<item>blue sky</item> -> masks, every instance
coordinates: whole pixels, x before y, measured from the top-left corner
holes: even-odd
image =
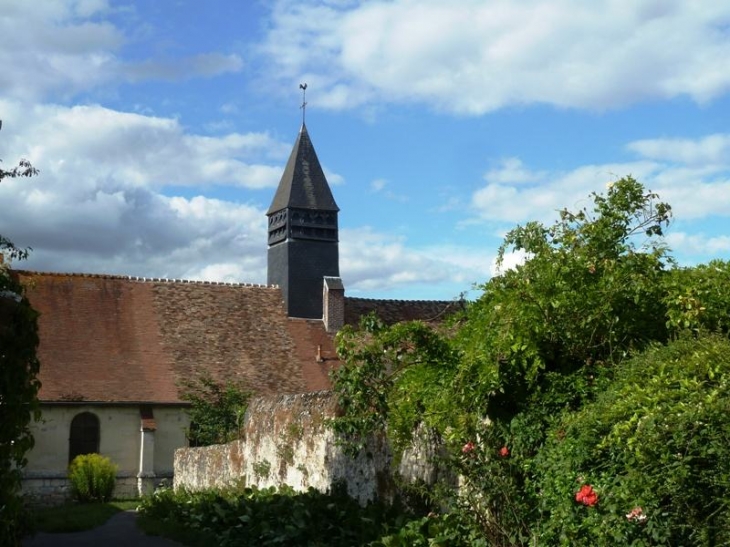
[[[8,167],[24,156],[42,171],[35,179],[7,180],[0,185],[0,232],[34,251],[24,269],[265,283],[266,277],[266,211],[301,123],[299,82],[307,82],[307,126],[340,208],[341,273],[349,295],[395,298],[450,299],[491,277],[500,240],[511,227],[530,220],[553,221],[559,208],[584,206],[589,193],[624,175],[633,175],[671,204],[676,215],[666,240],[681,265],[730,258],[730,3],[659,0],[406,0],[378,1],[332,0],[210,1],[0,0],[0,120],[0,156]]]

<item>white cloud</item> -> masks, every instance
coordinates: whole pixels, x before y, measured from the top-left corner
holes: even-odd
[[[488,275],[491,257],[476,255],[473,250],[456,246],[442,247],[428,247],[420,249],[409,247],[403,238],[389,234],[378,232],[368,227],[340,230],[340,249],[341,273],[347,290],[355,293],[410,288],[420,285],[434,285],[448,283],[469,284],[485,280]]]
[[[603,0],[587,3],[580,0],[532,0],[528,2],[465,0],[455,3],[448,0],[396,0],[389,2],[331,2],[279,0],[271,10],[271,28],[262,50],[271,61],[272,73],[288,82],[307,81],[321,90],[312,100],[329,108],[350,108],[373,101],[422,102],[439,109],[466,114],[481,114],[509,105],[545,103],[561,107],[600,109],[617,107],[653,98],[688,96],[699,103],[711,100],[730,89],[730,45],[726,31],[730,7],[722,2],[702,3],[614,0]]]
[[[653,162],[632,162],[623,164],[606,164],[581,166],[567,173],[555,173],[542,175],[544,182],[527,185],[521,180],[511,184],[490,182],[472,195],[472,205],[480,217],[486,220],[513,224],[531,220],[547,221],[556,217],[555,212],[565,207],[575,209],[587,205],[587,196],[593,191],[599,192],[605,190],[605,183],[625,175],[631,175],[643,182],[649,180],[659,167]]]
[[[522,161],[519,158],[513,157],[502,159],[497,167],[491,169],[484,175],[484,179],[491,184],[507,184],[537,182],[545,178],[545,172],[534,172],[525,167]]]
[[[545,221],[555,218],[555,211],[564,207],[575,209],[584,206],[589,192],[604,192],[606,182],[628,175],[633,176],[671,205],[676,219],[691,220],[709,217],[730,215],[730,208],[724,196],[730,195],[730,163],[727,159],[730,148],[730,134],[716,134],[696,139],[650,139],[631,142],[626,147],[640,156],[639,160],[630,162],[581,166],[564,173],[534,173],[517,158],[504,161],[501,167],[488,171],[485,175],[486,184],[472,195],[472,205],[481,219],[495,222],[516,223],[534,219]]]
[[[526,252],[522,250],[507,252],[505,252],[501,265],[497,264],[497,257],[491,262],[490,272],[493,277],[501,275],[510,270],[514,269],[518,266],[524,264],[528,256]]]
[[[211,77],[224,73],[241,71],[244,62],[238,55],[215,52],[199,53],[193,56],[170,59],[150,58],[132,62],[122,60],[121,52],[130,39],[129,34],[137,31],[136,27],[124,28],[112,15],[125,9],[111,6],[105,0],[61,0],[49,2],[29,2],[25,0],[3,0],[0,21],[0,33],[3,43],[0,53],[0,96],[25,100],[36,100],[51,96],[71,97],[110,83],[133,82],[145,79],[179,80],[200,77]]]
[[[629,143],[627,148],[647,158],[672,163],[680,163],[690,165],[696,165],[715,166],[720,165],[727,166],[730,162],[730,134],[714,134],[696,140],[683,138],[669,139],[670,138],[640,140]]]
[[[671,204],[675,220],[683,227],[706,220],[709,233],[669,230],[665,239],[670,249],[680,257],[694,257],[705,261],[708,257],[727,255],[730,251],[730,238],[718,229],[722,218],[730,216],[730,162],[726,161],[723,151],[730,141],[730,137],[724,133],[695,139],[650,139],[628,143],[627,148],[641,156],[637,161],[622,163],[579,166],[568,172],[542,173],[537,176],[517,158],[511,158],[499,168],[490,170],[485,176],[487,184],[472,194],[472,206],[481,221],[491,223],[497,226],[512,225],[530,220],[538,220],[549,224],[557,218],[556,211],[565,207],[574,210],[590,205],[590,192],[604,193],[607,183],[623,176],[632,175],[646,187],[659,195],[660,200]],[[505,258],[505,270],[522,260],[524,256],[512,255]],[[491,270],[494,276],[499,273],[494,263]]]
[[[8,113],[4,119],[3,137],[11,143],[9,156],[26,156],[46,173],[82,184],[92,181],[93,185],[122,183],[126,186],[205,185],[211,184],[232,185],[255,189],[275,187],[281,175],[281,165],[291,145],[273,140],[267,133],[229,134],[219,137],[211,137],[187,134],[178,120],[115,111],[97,105],[69,107],[40,104],[27,113],[21,103],[0,100],[0,110]],[[261,157],[278,161],[275,165],[256,163]]]
[[[714,236],[708,236],[704,234],[691,234],[684,232],[670,232],[666,238],[667,243],[672,250],[686,256],[714,256],[730,254],[730,236],[726,235]]]
[[[33,247],[32,259],[22,266],[40,270],[98,272],[195,279],[209,276],[221,280],[265,282],[266,221],[263,206],[202,197],[168,197],[162,193],[167,185],[230,185],[254,189],[276,187],[290,144],[279,143],[264,133],[231,134],[216,138],[189,134],[176,120],[119,112],[97,106],[69,107],[54,105],[38,106],[26,111],[21,103],[0,100],[0,111],[6,113],[2,135],[6,146],[3,158],[9,168],[20,157],[28,157],[40,171],[40,176],[28,179],[5,179],[0,186],[0,200],[3,204],[0,232],[20,245]],[[266,165],[255,162],[261,158],[278,158],[277,164]]]

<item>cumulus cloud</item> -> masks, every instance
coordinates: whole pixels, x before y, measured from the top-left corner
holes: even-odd
[[[192,198],[168,198],[149,189],[125,187],[121,185],[84,191],[62,180],[52,180],[46,175],[41,178],[24,181],[11,181],[0,186],[0,198],[7,208],[0,221],[0,232],[21,244],[34,247],[30,259],[20,267],[44,271],[62,271],[123,274],[156,277],[265,282],[265,219],[263,209],[250,205],[225,202],[200,196]]]
[[[676,217],[686,221],[714,216],[729,216],[730,212],[727,201],[718,197],[730,195],[730,163],[727,159],[730,148],[730,134],[716,134],[696,139],[651,139],[635,141],[627,144],[627,148],[639,156],[635,161],[581,166],[567,172],[537,173],[530,170],[517,158],[506,159],[501,166],[486,173],[484,177],[488,183],[472,194],[472,206],[481,219],[495,222],[516,223],[534,219],[546,221],[555,217],[555,211],[566,206],[572,209],[583,207],[589,192],[604,192],[606,183],[622,176],[631,175],[672,205]]]
[[[730,162],[730,134],[714,134],[698,139],[675,138],[651,139],[638,140],[628,144],[627,148],[644,157],[660,161],[693,165],[716,166],[727,166]]]
[[[496,256],[491,265],[490,272],[492,276],[499,276],[510,270],[514,269],[518,266],[524,264],[528,258],[528,254],[522,250],[506,252],[503,257],[501,264],[498,264]]]
[[[587,196],[592,192],[604,191],[606,183],[624,175],[632,175],[643,182],[647,181],[656,173],[660,166],[655,163],[647,161],[637,161],[620,164],[605,164],[581,166],[565,173],[546,173],[535,179],[535,184],[526,184],[521,180],[513,183],[503,182],[490,182],[472,194],[472,206],[481,218],[486,220],[511,224],[524,222],[528,220],[540,220],[545,221],[555,218],[555,212],[565,207],[572,209],[581,208],[587,204]],[[493,180],[486,176],[487,181]]]
[[[726,255],[730,253],[730,235],[709,236],[704,234],[689,234],[685,232],[671,232],[666,237],[667,243],[671,249],[684,255],[692,257],[699,256],[715,256]]]
[[[442,247],[429,246],[421,249],[411,247],[404,238],[391,234],[379,232],[369,227],[340,230],[340,250],[341,272],[347,290],[355,293],[388,290],[400,291],[404,288],[422,285],[434,285],[452,282],[468,284],[484,280],[488,275],[491,257],[475,254],[473,250],[456,246]]]
[[[322,91],[313,99],[318,105],[341,110],[376,101],[416,102],[428,104],[438,109],[465,114],[481,114],[510,105],[541,103],[562,107],[600,109],[618,107],[649,99],[688,96],[699,103],[709,101],[730,89],[730,45],[726,35],[730,6],[719,3],[601,1],[587,3],[579,0],[535,0],[528,2],[465,0],[456,3],[446,0],[396,0],[389,2],[336,2],[279,0],[272,5],[270,32],[261,50],[271,62],[272,72],[290,83],[305,79]]]
[[[74,180],[80,185],[91,181],[95,186],[104,181],[123,181],[125,185],[137,187],[175,185],[232,185],[255,189],[275,187],[281,175],[281,166],[290,148],[289,144],[277,141],[265,133],[232,133],[218,137],[187,134],[178,120],[116,111],[96,105],[68,107],[56,105],[39,105],[26,112],[22,103],[0,100],[0,110],[5,112],[3,136],[10,144],[11,155],[25,156],[43,168],[44,172],[66,180]],[[263,159],[277,162],[273,164],[258,163]]]
[[[527,168],[519,158],[513,157],[502,159],[497,166],[491,169],[485,173],[484,179],[491,184],[508,184],[531,183],[539,182],[545,178],[545,172],[534,172]]]
[[[517,158],[510,158],[497,167],[489,170],[484,176],[486,184],[472,194],[471,206],[477,217],[470,222],[480,221],[498,227],[511,226],[531,220],[538,220],[548,224],[557,218],[556,211],[564,207],[574,210],[590,205],[589,193],[605,193],[607,183],[627,175],[633,176],[671,205],[675,221],[680,227],[696,226],[696,231],[690,232],[670,228],[664,240],[680,260],[689,263],[730,254],[730,238],[716,229],[730,213],[726,196],[730,195],[730,165],[724,152],[730,141],[729,134],[716,134],[695,139],[648,139],[627,143],[626,148],[638,156],[636,160],[623,163],[584,165],[565,172],[533,172]],[[501,270],[492,264],[491,273],[496,276],[524,260],[524,255],[512,254],[505,257],[505,263]]]
[[[24,0],[3,0],[0,22],[0,34],[3,38],[3,46],[0,50],[0,66],[5,67],[0,73],[0,95],[24,100],[43,99],[51,95],[72,97],[110,83],[133,82],[149,79],[180,80],[198,77],[212,77],[223,73],[240,71],[244,65],[239,55],[216,52],[201,53],[191,56],[172,59],[150,58],[132,62],[122,60],[122,50],[130,42],[129,30],[112,17],[123,8],[113,7],[105,0],[68,0],[49,2],[28,2]]]
[[[276,141],[264,133],[230,134],[215,138],[187,133],[177,120],[115,111],[98,106],[67,107],[56,105],[40,105],[26,111],[21,103],[0,100],[0,111],[6,112],[2,134],[5,146],[4,159],[9,167],[17,158],[27,157],[42,173],[31,179],[5,179],[0,186],[0,200],[3,204],[0,232],[22,246],[31,246],[34,250],[26,267],[42,270],[98,272],[195,279],[212,276],[220,280],[265,281],[266,211],[261,204],[239,203],[201,196],[167,196],[166,188],[196,185],[196,192],[206,185],[240,186],[251,189],[276,187],[290,145]],[[268,158],[272,164],[257,163]]]

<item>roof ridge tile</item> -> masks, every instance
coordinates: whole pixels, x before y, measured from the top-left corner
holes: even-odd
[[[69,277],[132,281],[136,282],[149,283],[189,284],[198,285],[203,285],[237,287],[279,289],[279,286],[275,284],[270,285],[258,283],[238,282],[206,280],[181,279],[127,275],[87,273],[79,272],[47,272],[28,270],[13,270],[16,274],[27,276]]]

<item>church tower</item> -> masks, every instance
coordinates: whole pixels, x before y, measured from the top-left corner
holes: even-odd
[[[268,219],[268,283],[280,286],[289,317],[323,319],[323,287],[324,277],[339,277],[338,230],[338,208],[325,177],[306,128],[303,123],[267,215]]]

